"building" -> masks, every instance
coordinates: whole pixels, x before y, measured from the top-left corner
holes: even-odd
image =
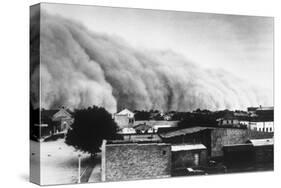
[[[224,156],[223,149],[226,145],[234,145],[245,144],[247,140],[252,139],[261,139],[272,138],[274,133],[270,132],[263,132],[253,131],[249,129],[226,128],[217,128],[212,130],[211,135],[211,157],[216,158],[221,158]]]
[[[248,124],[249,124],[248,117],[243,115],[239,115],[242,113],[228,113],[222,118],[217,119],[218,125],[220,127],[238,128],[247,128]]]
[[[123,109],[123,110],[113,115],[113,117],[115,121],[121,130],[124,128],[133,127],[135,119],[134,121],[134,113],[127,109]]]
[[[52,135],[59,134],[65,134],[70,127],[74,120],[72,116],[72,112],[69,110],[63,107],[57,110],[47,110],[43,109],[40,111],[40,115],[41,119],[40,120],[40,124],[35,124],[36,127],[37,125],[40,129],[40,138]]]
[[[178,127],[178,121],[174,121],[158,120],[143,120],[141,121],[135,121],[135,126],[133,127],[138,127],[138,125],[144,126],[142,125],[148,126],[150,132],[156,133],[159,132],[172,130]]]
[[[223,149],[224,155],[224,159],[225,165],[226,163],[228,167],[235,167],[235,165],[239,165],[244,164],[248,169],[250,165],[251,166],[255,166],[257,164],[261,165],[264,164],[273,163],[273,138],[267,138],[265,139],[251,139],[245,142],[246,143],[236,144],[230,144],[224,145]]]
[[[249,128],[252,130],[262,132],[274,132],[274,122],[272,121],[260,120],[262,119],[258,120],[259,119],[251,121],[249,123]]]
[[[251,118],[249,124],[249,129],[256,131],[263,132],[274,132],[274,108],[272,107],[265,107],[259,106],[261,107],[252,108],[254,107],[250,108],[251,109],[253,109],[249,112],[251,113]],[[249,110],[249,107],[248,109]]]
[[[209,156],[211,153],[211,131],[215,128],[203,127],[190,127],[192,128],[187,128],[183,129],[168,131],[169,132],[160,133],[159,135],[163,141],[163,142],[167,143],[171,143],[172,146],[177,145],[184,145],[202,144],[207,148],[208,154]]]
[[[251,117],[257,117],[257,116],[273,120],[274,114],[274,107],[268,107],[261,106],[257,107],[248,107],[247,110]]]
[[[181,144],[179,145],[172,145],[172,170],[175,171],[184,169],[188,168],[192,168],[202,166],[206,166],[208,157],[207,152],[207,148],[202,144]]]
[[[251,139],[246,143],[248,143],[252,144],[254,149],[253,148],[254,155],[253,153],[255,163],[273,163],[274,147],[274,139],[272,138],[269,138],[265,139]]]
[[[139,124],[134,126],[134,128],[135,132],[139,134],[148,133],[154,133],[156,132],[154,128],[152,126],[145,123],[143,124]]]
[[[105,141],[104,139],[102,146],[101,177],[102,181],[111,181],[132,180],[149,178],[156,178],[171,177],[171,145],[166,143],[152,142],[145,141],[145,142],[111,141]]]

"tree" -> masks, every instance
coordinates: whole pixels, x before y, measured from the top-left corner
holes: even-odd
[[[66,136],[66,141],[65,139],[66,144],[73,146],[77,149],[93,154],[100,151],[100,147],[103,139],[117,139],[117,125],[112,118],[111,114],[107,112],[104,108],[94,106],[87,109],[76,110],[74,116],[74,122],[68,132]]]
[[[182,128],[195,127],[193,126],[206,127],[215,127],[217,126],[216,117],[212,114],[197,113],[199,112],[195,113],[192,113],[187,115],[179,122],[178,126]]]
[[[134,116],[136,121],[143,120],[149,120],[150,118],[150,112],[146,111],[135,111],[135,116]]]

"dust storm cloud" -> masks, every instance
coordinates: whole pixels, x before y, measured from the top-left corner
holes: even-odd
[[[250,84],[234,75],[221,69],[203,69],[183,56],[176,53],[176,49],[172,50],[161,50],[137,49],[121,38],[91,31],[84,26],[74,21],[55,15],[51,15],[45,12],[41,12],[40,49],[40,65],[41,88],[41,106],[48,109],[59,107],[63,105],[72,108],[83,108],[93,105],[102,106],[112,113],[125,107],[134,110],[145,110],[156,109],[164,111],[172,110],[185,111],[193,110],[198,108],[214,110],[225,109],[244,109],[249,106],[266,105],[270,104],[271,95],[261,88]],[[38,79],[38,73],[34,67],[32,79]],[[38,99],[34,99],[32,103],[39,103]],[[38,35],[31,35],[31,37],[38,37]],[[34,39],[30,41],[39,41]]]

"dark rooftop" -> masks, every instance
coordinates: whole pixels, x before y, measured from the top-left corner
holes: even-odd
[[[172,137],[185,135],[194,133],[206,130],[210,130],[215,128],[205,127],[190,127],[192,128],[188,128],[172,131],[171,131],[164,133],[163,133],[159,135],[163,138],[170,138]]]

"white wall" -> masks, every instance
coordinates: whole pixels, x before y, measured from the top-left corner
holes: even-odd
[[[251,130],[255,130],[261,132],[274,132],[274,122],[250,122],[249,125]]]

